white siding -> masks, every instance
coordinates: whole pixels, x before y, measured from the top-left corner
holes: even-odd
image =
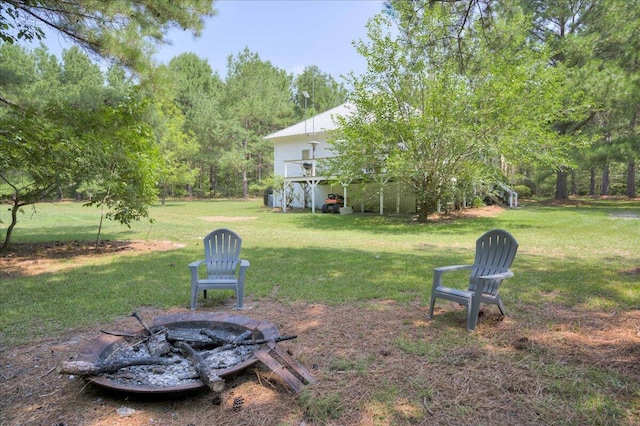
[[[274,174],[291,178],[296,181],[292,185],[294,197],[291,207],[298,208],[303,207],[303,189],[306,185],[302,166],[304,150],[312,150],[311,141],[317,141],[314,157],[317,161],[334,155],[327,141],[328,133],[336,128],[332,118],[336,115],[345,115],[349,113],[351,108],[348,103],[343,105],[265,137],[274,143]],[[353,184],[348,186],[347,191],[349,203],[355,211],[380,212],[379,188],[373,184]],[[399,209],[400,213],[415,212],[415,198],[413,194],[395,184],[391,183],[384,188],[384,214],[394,214]],[[315,208],[319,210],[328,194],[333,193],[343,195],[345,191],[341,185],[333,186],[323,182],[315,187]],[[322,172],[318,171],[315,176],[321,176]],[[283,188],[273,188],[280,192]]]
[[[311,141],[315,141],[320,142],[316,145],[315,154],[315,158],[319,159],[332,156],[331,148],[326,141],[326,133],[313,135],[305,135],[293,136],[282,139],[274,139],[274,175],[285,176],[285,162],[302,161],[303,157],[303,150],[308,150],[312,151]],[[289,177],[302,175],[302,169],[293,165],[289,165],[287,169]],[[298,174],[291,174],[295,169]]]

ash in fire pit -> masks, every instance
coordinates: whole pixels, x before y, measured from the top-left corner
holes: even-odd
[[[224,370],[235,366],[253,357],[253,352],[260,346],[249,341],[239,345],[232,344],[243,335],[230,332],[217,332],[219,340],[212,339],[201,333],[201,331],[217,331],[209,329],[166,327],[167,341],[174,345],[179,342],[183,342],[199,348],[199,354],[208,367],[214,370]],[[168,363],[133,366],[121,368],[113,373],[103,373],[102,377],[112,382],[125,386],[133,384],[147,388],[163,388],[188,385],[201,383],[200,375],[191,361],[178,351],[172,351],[163,359]],[[124,341],[115,345],[114,351],[109,355],[109,359],[101,362],[118,364],[118,361],[141,360],[154,360],[144,340],[135,342]],[[228,343],[220,344],[221,340]]]
[[[222,378],[237,373],[260,360],[271,369],[279,369],[278,373],[294,390],[299,391],[302,382],[283,367],[289,367],[308,384],[315,381],[304,368],[277,348],[276,342],[297,336],[282,337],[272,323],[224,313],[197,313],[162,316],[155,319],[150,328],[134,313],[146,329],[135,332],[102,334],[86,347],[76,361],[64,362],[57,368],[60,373],[86,376],[88,380],[97,385],[114,390],[135,393],[171,393],[194,390],[208,386],[215,391],[221,391],[224,387]],[[271,355],[279,356],[279,361]]]

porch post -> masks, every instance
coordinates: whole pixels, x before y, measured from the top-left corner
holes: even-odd
[[[312,213],[315,213],[315,190],[320,180],[320,179],[313,177],[310,178],[312,179],[307,179],[306,182],[311,188],[312,209]]]
[[[286,180],[283,185],[283,192],[282,211],[285,212],[286,212],[286,208],[287,192],[287,185]]]

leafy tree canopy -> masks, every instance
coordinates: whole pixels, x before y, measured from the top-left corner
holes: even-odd
[[[167,42],[165,35],[170,28],[179,28],[192,31],[198,37],[203,29],[205,18],[215,14],[212,0],[120,0],[116,1],[94,0],[0,0],[0,39],[11,44],[20,40],[42,39],[45,35],[44,29],[51,29],[65,37],[75,44],[97,55],[114,61],[135,70],[144,69],[148,64],[149,54],[154,44]]]
[[[305,68],[303,72],[294,78],[294,99],[296,116],[300,119],[318,114],[328,110],[345,102],[347,97],[348,92],[344,86],[336,81],[332,76],[322,72],[317,66],[310,66]]]
[[[336,174],[349,175],[354,179],[373,179],[382,186],[391,179],[403,181],[412,187],[419,203],[419,219],[424,222],[455,184],[471,190],[471,185],[483,179],[499,180],[495,174],[504,171],[505,161],[556,161],[567,146],[549,124],[572,112],[564,108],[563,74],[556,68],[548,67],[549,53],[541,46],[531,46],[527,38],[528,22],[515,6],[500,15],[488,9],[484,2],[436,2],[424,0],[414,2],[392,1],[388,12],[377,16],[368,24],[369,43],[360,42],[356,48],[368,61],[368,72],[352,80],[355,90],[351,98],[355,106],[353,115],[341,118],[341,132],[333,143],[338,156],[331,166]],[[478,8],[470,11],[468,4]]]
[[[123,75],[123,71],[109,70],[110,80],[120,84],[112,87],[107,86],[99,68],[77,47],[64,52],[61,64],[43,48],[30,53],[16,45],[4,44],[0,46],[0,74],[9,76],[15,73],[17,64],[24,67],[11,83],[4,86],[9,96],[19,100],[20,105],[0,109],[0,195],[0,199],[10,204],[11,220],[6,232],[3,247],[8,247],[12,231],[17,222],[17,214],[22,207],[59,194],[64,190],[78,190],[81,186],[88,189],[89,204],[107,207],[106,216],[125,224],[148,215],[148,207],[156,198],[156,171],[160,160],[150,126],[143,121],[148,107],[143,95],[117,77]]]

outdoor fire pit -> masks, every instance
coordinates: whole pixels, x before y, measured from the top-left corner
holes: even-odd
[[[273,360],[282,369],[283,365],[301,371],[299,375],[309,382],[313,380],[301,366],[291,359],[277,360],[270,355],[284,353],[276,347],[275,342],[297,336],[282,337],[276,327],[270,321],[259,321],[248,317],[223,313],[196,313],[168,315],[155,318],[149,327],[134,313],[145,328],[132,332],[104,332],[83,349],[77,360],[64,363],[57,370],[63,374],[78,374],[86,377],[91,383],[112,390],[130,393],[161,394],[194,391],[208,386],[215,390],[215,379],[210,384],[208,377],[223,378],[237,373],[261,360],[270,368]],[[290,383],[285,379],[288,384],[297,387],[298,379]],[[203,368],[208,375],[203,382]],[[157,336],[162,336],[158,343],[153,341]]]

